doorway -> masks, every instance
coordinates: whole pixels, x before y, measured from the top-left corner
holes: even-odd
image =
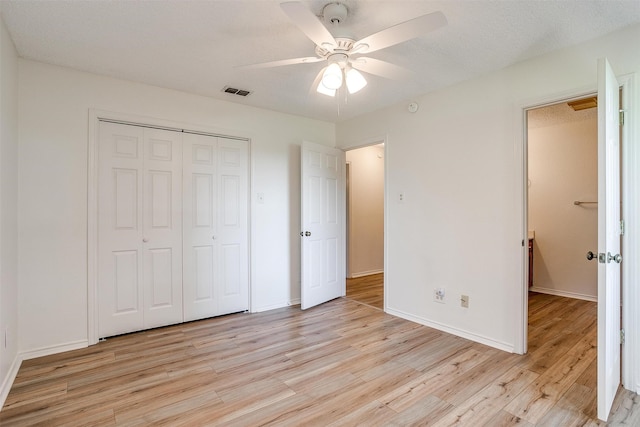
[[[534,370],[544,372],[584,339],[596,340],[597,324],[598,271],[597,266],[598,239],[598,116],[596,95],[527,110],[527,227],[529,256],[527,284],[528,292],[528,352],[538,357]],[[594,352],[585,361],[584,372],[575,382],[591,403],[585,410],[592,417],[596,418],[597,360]],[[597,254],[588,258],[588,252]]]
[[[595,95],[584,98],[528,110],[527,118],[528,182],[528,238],[532,251],[532,263],[529,267],[529,291],[597,302],[597,259],[587,260],[587,252],[597,253],[598,235],[598,140],[597,103]]]
[[[346,297],[362,303],[380,309],[384,308],[384,182],[385,147],[383,141],[374,144],[351,150],[346,152],[346,236],[346,270],[347,274],[346,289]]]

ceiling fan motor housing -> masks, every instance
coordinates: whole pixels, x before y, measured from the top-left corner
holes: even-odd
[[[347,54],[343,53],[334,53],[329,55],[327,59],[329,64],[336,63],[340,66],[340,68],[344,69],[347,63],[349,58]]]

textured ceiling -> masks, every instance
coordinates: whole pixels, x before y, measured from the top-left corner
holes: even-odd
[[[280,9],[279,1],[263,0],[83,0],[63,1],[1,0],[2,14],[20,56],[86,71],[333,122],[337,122],[471,78],[550,51],[585,41],[640,22],[640,1],[602,0],[535,1],[525,0],[497,1],[475,0],[417,1],[345,0],[350,15],[340,31],[348,31],[358,39],[417,16],[441,10],[450,24],[425,36],[370,54],[375,58],[391,62],[416,72],[411,80],[395,81],[367,74],[368,86],[359,93],[338,100],[308,91],[323,63],[293,65],[268,69],[238,70],[234,66],[314,55],[314,46]],[[222,93],[222,88],[227,85],[252,91],[247,98]],[[302,2],[319,16],[328,0],[311,0]]]
[[[556,104],[535,109],[528,111],[528,127],[532,129],[559,125],[574,122],[590,121],[597,120],[597,108],[592,108],[575,111],[565,102]]]

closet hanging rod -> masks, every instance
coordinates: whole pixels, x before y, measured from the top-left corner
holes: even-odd
[[[573,204],[579,206],[583,204],[598,204],[598,202],[596,201],[574,201]]]

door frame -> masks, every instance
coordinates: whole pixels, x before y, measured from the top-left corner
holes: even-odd
[[[90,108],[88,112],[87,183],[87,337],[88,345],[93,345],[97,343],[99,338],[98,327],[98,304],[97,300],[98,270],[98,162],[99,121],[107,121],[123,124],[175,131],[188,132],[216,137],[244,140],[249,143],[248,174],[248,189],[247,193],[248,209],[247,229],[248,233],[249,288],[248,297],[250,310],[253,311],[253,293],[252,280],[254,269],[254,259],[252,251],[252,232],[254,224],[252,213],[253,175],[254,165],[252,151],[252,135],[245,132],[214,128],[209,126],[184,123],[163,119],[159,119],[141,115]]]
[[[383,202],[383,269],[384,276],[383,281],[383,311],[387,312],[388,300],[388,282],[387,278],[388,266],[388,243],[387,239],[388,233],[388,174],[388,137],[385,133],[384,135],[371,137],[360,141],[352,145],[347,144],[343,144],[340,148],[346,152],[375,145],[384,144],[383,155],[384,156],[383,163],[384,172],[383,183],[384,187]],[[349,248],[346,246],[345,255],[345,263],[347,263]],[[347,240],[347,231],[350,225],[347,223],[345,229],[345,243]],[[346,187],[345,192],[346,195]]]
[[[636,165],[640,165],[640,148],[637,144],[638,113],[634,109],[636,105],[636,78],[634,73],[618,77],[622,94],[622,108],[625,112],[625,120],[621,136],[622,143],[621,176],[622,193],[620,198],[623,202],[621,216],[625,221],[625,233],[621,238],[625,259],[636,260],[640,255],[640,228],[628,219],[637,218],[640,213],[640,199],[635,195],[640,194],[640,173],[635,172]],[[640,331],[633,326],[640,324],[640,290],[628,284],[637,282],[640,278],[640,265],[632,262],[622,263],[622,320],[621,325],[626,332],[626,341],[622,348],[622,366],[621,381],[623,386],[638,393],[640,389],[640,379],[637,374],[640,367],[634,357],[639,353]],[[551,95],[521,103],[518,110],[517,125],[521,131],[521,142],[516,146],[517,164],[521,178],[519,187],[521,216],[520,234],[523,242],[527,241],[528,227],[528,188],[527,184],[528,174],[528,159],[527,150],[528,146],[527,111],[533,109],[582,98],[597,93],[596,87],[589,88]],[[521,267],[521,280],[516,292],[516,300],[521,302],[517,307],[518,314],[514,350],[517,354],[527,353],[528,326],[528,247],[522,244],[520,257]]]

